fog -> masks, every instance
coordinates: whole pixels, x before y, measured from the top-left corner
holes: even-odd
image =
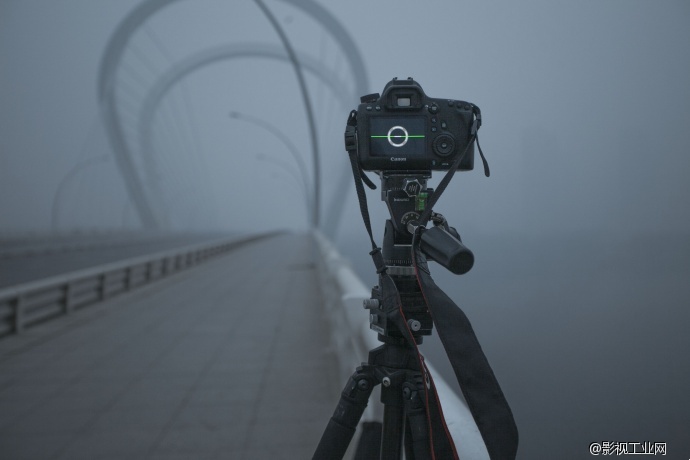
[[[486,179],[480,169],[457,174],[436,207],[460,232],[477,259],[473,270],[459,279],[434,266],[433,277],[468,314],[512,406],[521,435],[520,458],[588,458],[590,442],[668,442],[669,458],[690,457],[688,339],[690,254],[690,129],[690,4],[682,1],[467,1],[355,0],[348,2],[320,2],[348,32],[363,59],[368,93],[379,92],[392,77],[414,77],[431,97],[469,100],[481,107],[484,123],[478,135],[493,174]],[[221,57],[191,70],[171,86],[154,109],[148,135],[140,130],[146,97],[175,65],[222,46],[282,48],[279,36],[253,1],[177,0],[153,15],[132,35],[115,77],[117,112],[148,198],[164,229],[261,231],[275,228],[308,229],[314,183],[313,152],[303,98],[293,69],[286,59],[262,57]],[[142,224],[104,125],[97,86],[104,49],[118,25],[140,1],[94,2],[88,0],[40,1],[2,0],[0,12],[0,235],[142,228]],[[369,285],[376,281],[342,142],[345,119],[360,95],[347,53],[317,19],[286,1],[267,0],[299,56],[324,65],[304,72],[316,120],[318,138],[321,224]],[[387,212],[377,190],[368,194],[376,236],[380,243]],[[277,135],[251,120],[259,119],[284,133],[302,155],[297,162]],[[429,353],[440,362],[438,344],[431,340]]]

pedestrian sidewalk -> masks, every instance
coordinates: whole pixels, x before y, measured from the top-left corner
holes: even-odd
[[[224,255],[143,288],[28,330],[25,334],[0,340],[0,459],[107,459],[287,459],[310,458],[337,402],[342,383],[336,380],[336,355],[329,349],[330,331],[321,304],[310,237],[305,234],[284,234],[240,247]]]

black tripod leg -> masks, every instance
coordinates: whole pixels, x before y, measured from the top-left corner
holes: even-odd
[[[416,384],[409,382],[404,385],[403,392],[403,397],[405,401],[405,411],[407,416],[408,428],[407,434],[410,436],[410,443],[406,443],[406,449],[409,453],[410,447],[414,454],[412,456],[408,453],[409,459],[420,460],[430,459],[430,444],[425,403],[422,397],[423,391],[418,381],[415,381]]]
[[[384,414],[381,449],[380,460],[400,460],[402,457],[403,433],[405,416],[403,408],[398,401],[398,405],[390,404],[384,405]]]
[[[410,425],[408,422],[405,426],[405,436],[404,440],[405,454],[405,460],[416,460],[412,440],[412,435],[410,429]]]
[[[428,429],[425,411],[422,407],[422,410],[418,412],[409,414],[408,418],[410,441],[414,456],[408,458],[416,460],[423,460],[430,459],[430,449]]]
[[[325,460],[342,459],[354,435],[357,426],[367,405],[371,393],[373,389],[375,380],[367,368],[360,367],[349,379],[342,393],[336,409],[325,430],[314,454],[313,460]]]

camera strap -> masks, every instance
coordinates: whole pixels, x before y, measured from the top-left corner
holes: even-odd
[[[486,177],[490,177],[490,171],[489,167],[478,140],[478,130],[482,122],[480,109],[475,105],[470,103],[474,116],[473,124],[470,131],[471,137],[461,155],[457,157],[433,193],[429,198],[425,210],[420,217],[418,224],[425,227],[429,220],[434,206],[444,191],[457,170],[460,164],[474,142],[476,143],[481,157],[484,169],[484,173]]]
[[[469,320],[462,310],[437,286],[431,277],[426,258],[421,251],[419,243],[423,228],[419,226],[413,238],[412,251],[412,258],[420,288],[442,343],[469,408],[485,443],[490,459],[514,459],[517,453],[518,433],[512,412],[489,363],[481,347]]]
[[[471,132],[471,139],[464,151],[455,161],[430,198],[413,237],[412,248],[412,261],[423,296],[469,408],[485,443],[491,460],[513,460],[517,454],[518,434],[512,413],[466,314],[435,284],[430,275],[426,259],[420,249],[420,238],[431,215],[433,206],[447,186],[472,143],[476,141],[483,162],[485,175],[490,176],[488,164],[478,142],[477,131],[481,125],[481,114],[478,107],[472,105],[475,117]],[[448,430],[434,383],[407,323],[398,290],[387,269],[381,250],[374,242],[363,181],[372,189],[376,188],[361,169],[356,152],[356,120],[357,112],[353,110],[349,115],[345,133],[345,143],[350,159],[361,213],[372,247],[371,255],[378,273],[384,312],[397,312],[393,318],[406,340],[416,350],[419,366],[425,378],[424,395],[426,404],[427,422],[432,459],[459,458],[453,440]]]

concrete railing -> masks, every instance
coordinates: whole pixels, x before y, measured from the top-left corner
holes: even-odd
[[[114,262],[0,289],[0,337],[15,333],[20,333],[31,326],[109,298],[116,295],[136,288],[188,268],[217,255],[224,253],[248,242],[274,235],[273,233],[241,237],[223,238]]]
[[[332,343],[339,357],[339,377],[343,386],[358,366],[367,359],[368,351],[381,345],[375,332],[369,329],[368,315],[362,304],[364,299],[370,298],[371,291],[354,272],[347,261],[342,257],[328,239],[321,232],[315,231],[314,237],[319,254],[316,258],[324,302],[324,306],[331,321]],[[455,393],[435,370],[429,360],[424,359],[433,376],[448,427],[455,442],[460,458],[475,460],[488,460],[489,457],[482,439],[465,401]],[[381,421],[383,411],[376,391],[371,397],[370,402],[363,416],[362,421]]]

